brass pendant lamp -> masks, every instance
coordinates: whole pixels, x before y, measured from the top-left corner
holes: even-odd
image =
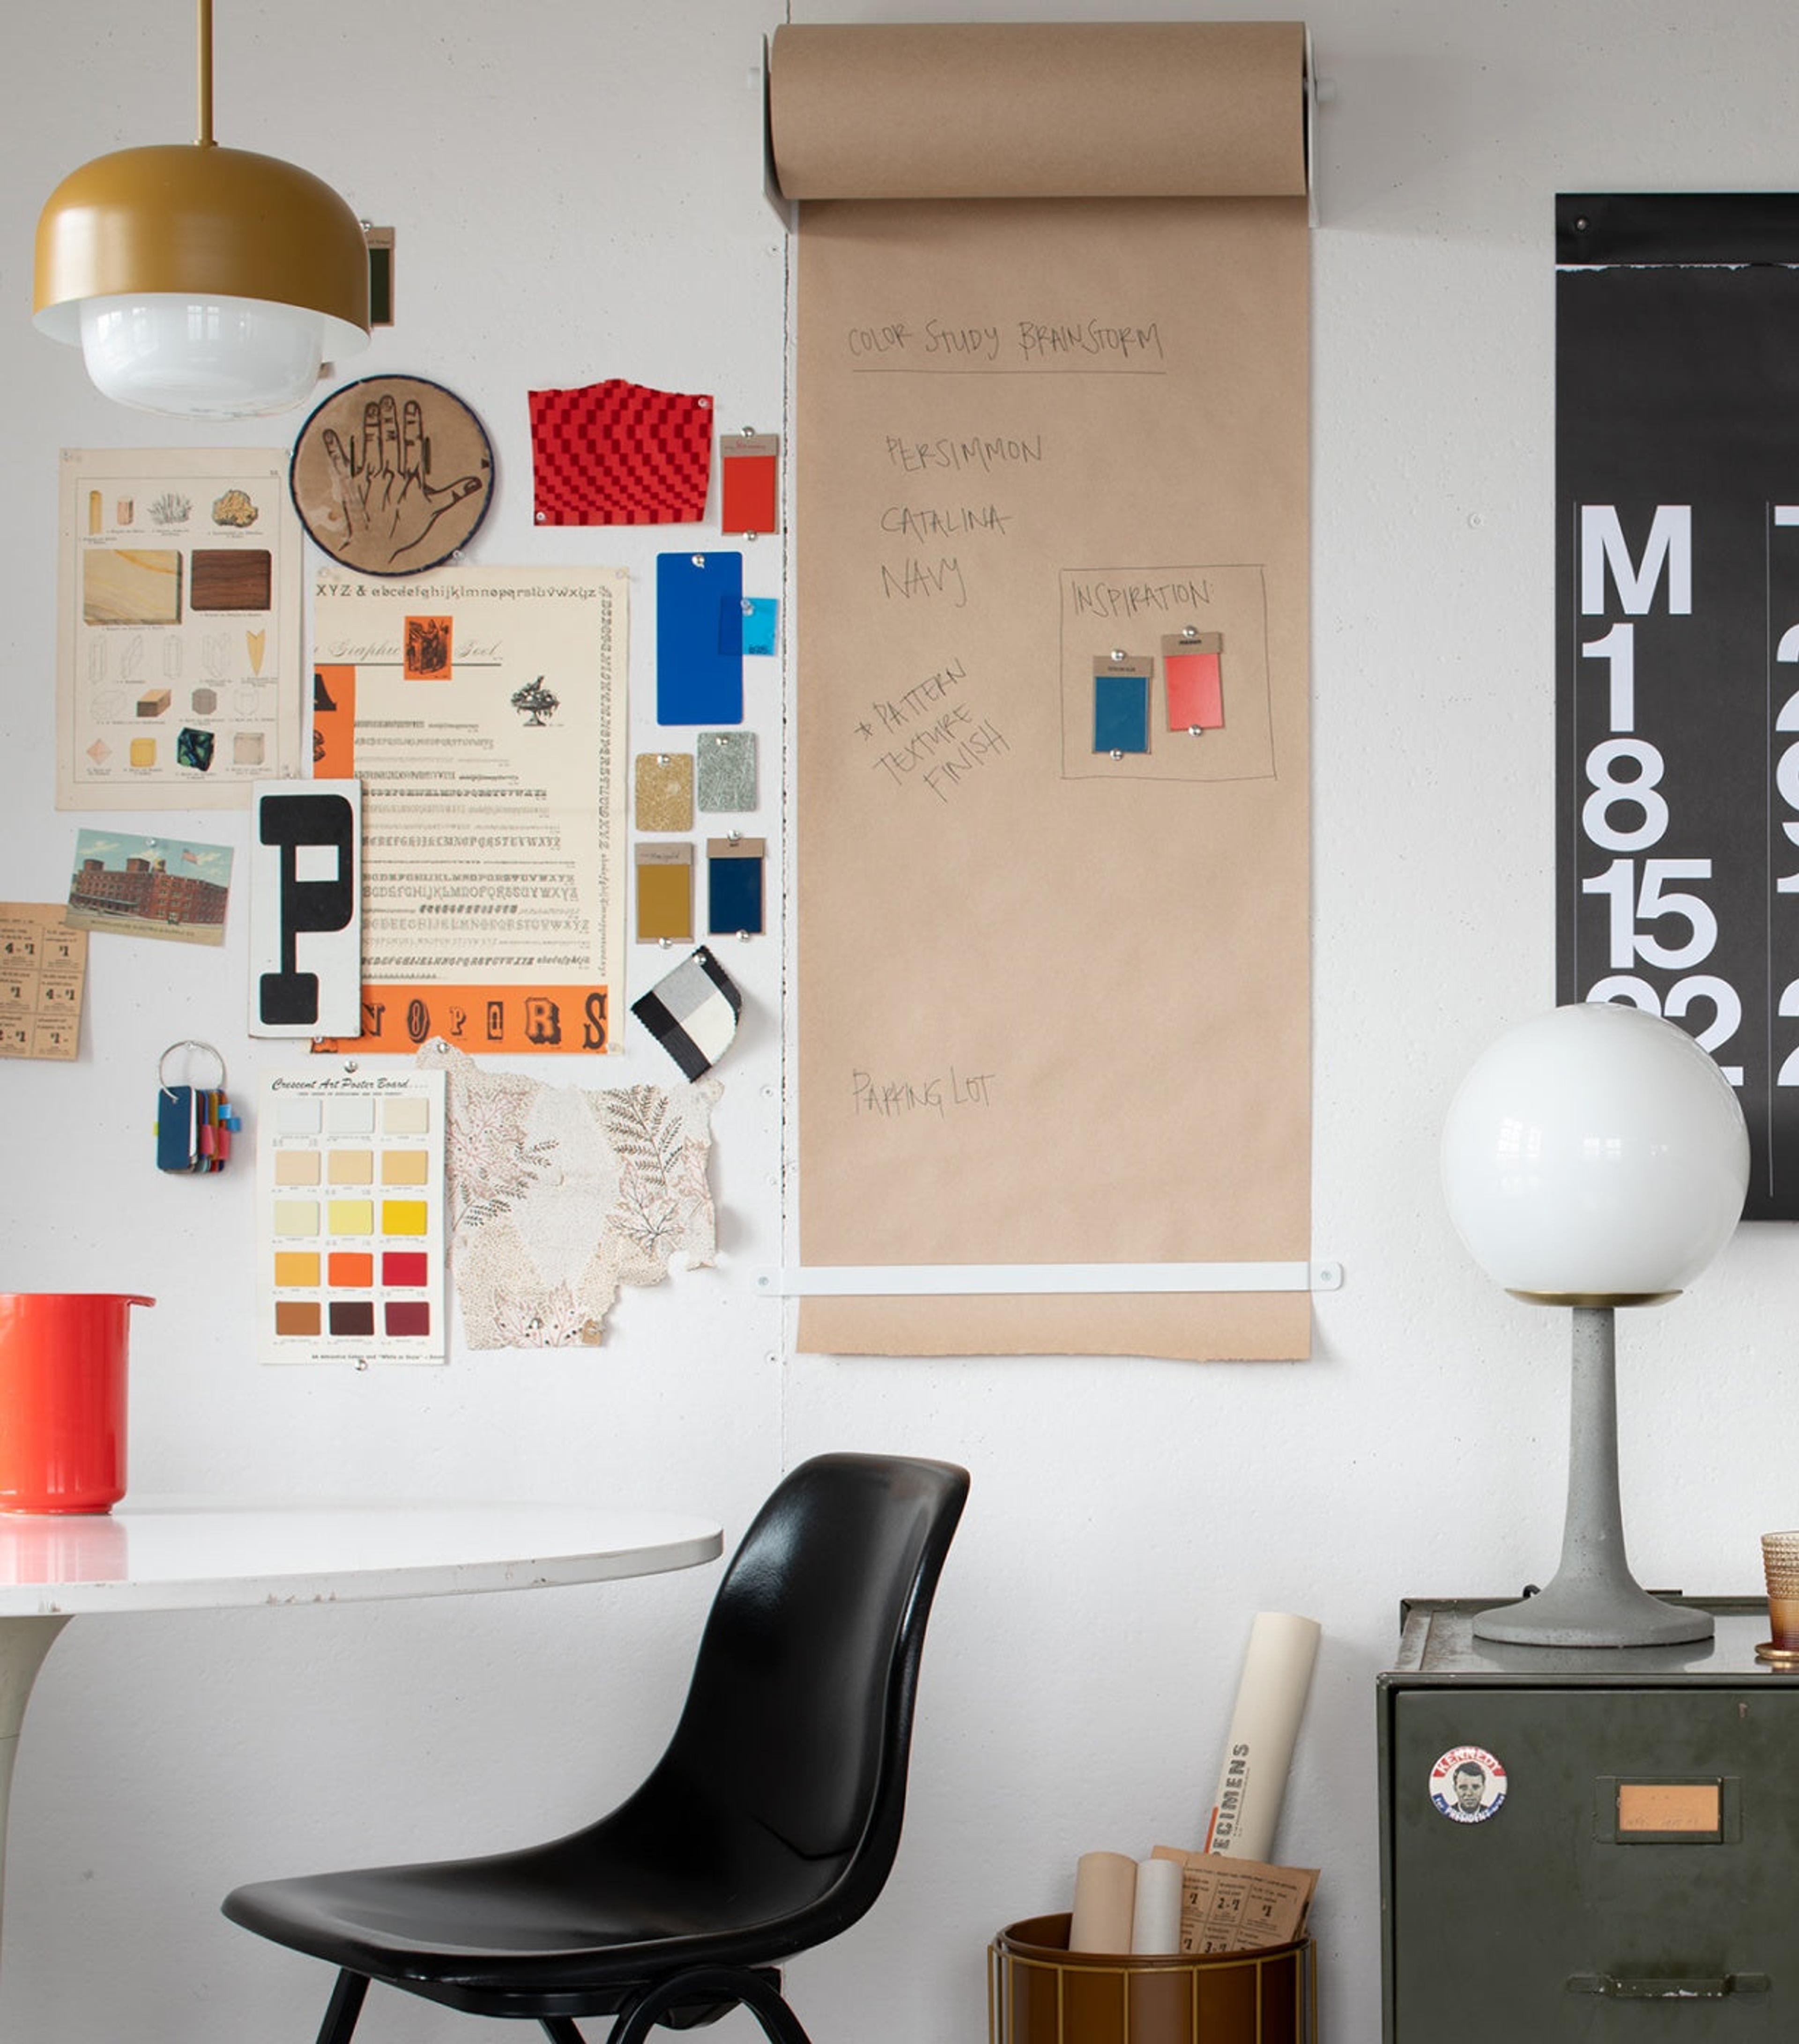
[[[106,395],[140,409],[202,419],[248,418],[289,409],[304,400],[316,386],[322,364],[364,348],[370,334],[367,248],[359,218],[332,187],[307,171],[271,156],[217,146],[212,133],[212,0],[198,0],[198,130],[195,144],[130,148],[95,159],[66,177],[43,208],[36,236],[34,325],[54,339],[83,346],[90,375]]]

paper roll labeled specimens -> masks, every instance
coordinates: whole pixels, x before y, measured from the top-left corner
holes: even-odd
[[[1127,1954],[1132,1949],[1132,1921],[1137,1865],[1128,1855],[1097,1850],[1079,1856],[1068,1943],[1070,1950]]]
[[[1291,1758],[1322,1629],[1314,1619],[1286,1613],[1261,1612],[1255,1616],[1205,1838],[1205,1851],[1269,1862]]]

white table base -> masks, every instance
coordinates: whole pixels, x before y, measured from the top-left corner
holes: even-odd
[[[68,1620],[64,1615],[0,1617],[0,1919],[3,1919],[6,1831],[12,1779],[21,1726],[36,1677],[52,1645]]]

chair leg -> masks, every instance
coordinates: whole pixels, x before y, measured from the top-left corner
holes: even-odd
[[[770,1970],[698,1965],[655,1982],[617,2015],[606,2044],[645,2044],[650,2032],[671,2010],[686,2002],[736,2001],[754,2015],[770,2044],[811,2044],[798,2019],[778,1990],[778,1976]]]
[[[565,2017],[546,2017],[539,2018],[541,2027],[553,2044],[584,2044],[584,2041],[573,2021]]]
[[[765,1977],[752,1974],[743,2002],[757,2017],[771,2044],[811,2044],[798,2019],[781,1992],[778,1984],[770,1984]]]
[[[370,1982],[368,1977],[346,1969],[340,1971],[316,2044],[348,2044],[356,2026]]]

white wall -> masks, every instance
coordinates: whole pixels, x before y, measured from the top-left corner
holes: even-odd
[[[1290,1367],[1055,1360],[842,1362],[787,1354],[780,1315],[749,1287],[780,1245],[779,937],[732,953],[753,1018],[728,1064],[713,1178],[724,1214],[721,1270],[625,1298],[601,1352],[459,1356],[443,1372],[259,1372],[251,1357],[248,1170],[192,1184],[155,1174],[149,1135],[157,1055],[181,1036],[217,1041],[240,1086],[292,1054],[244,1039],[241,927],[221,955],[95,938],[80,1063],[0,1067],[6,1164],[0,1288],[153,1290],[134,1337],[133,1488],[298,1496],[582,1495],[702,1508],[736,1531],[783,1466],[828,1446],[921,1450],[966,1461],[976,1484],[932,1626],[906,1841],[889,1892],[865,1923],[790,1969],[791,1992],[818,2044],[968,2044],[985,2027],[982,1947],[1001,1923],[1063,1904],[1076,1853],[1190,1838],[1208,1795],[1249,1615],[1259,1606],[1311,1611],[1328,1627],[1281,1851],[1320,1868],[1324,2036],[1367,2044],[1379,2029],[1372,1678],[1390,1655],[1402,1593],[1509,1592],[1551,1566],[1561,1510],[1564,1327],[1495,1293],[1454,1243],[1436,1186],[1436,1130],[1459,1073],[1496,1028],[1551,1001],[1551,196],[1557,190],[1783,188],[1795,179],[1789,105],[1799,29],[1782,0],[1697,11],[1674,0],[1316,0],[1308,13],[1332,97],[1321,113],[1314,267],[1315,1253],[1343,1261],[1345,1289],[1317,1301],[1314,1360]],[[225,2044],[312,2036],[326,1976],[223,1924],[217,1900],[243,1878],[521,1842],[605,1808],[659,1750],[713,1572],[606,1589],[377,1607],[77,1621],[54,1649],[31,1708],[14,1799],[0,2037],[56,2044]],[[759,39],[784,16],[775,0],[436,0],[432,6],[230,0],[218,10],[220,136],[308,163],[398,235],[399,324],[356,368],[424,373],[467,397],[495,436],[502,481],[477,552],[483,562],[617,561],[633,570],[633,678],[643,679],[652,534],[532,529],[525,389],[614,376],[717,395],[721,423],[771,425],[783,403],[786,248],[759,188]],[[0,490],[3,895],[56,897],[81,819],[51,808],[56,449],[197,440],[104,405],[27,320],[32,223],[55,179],[104,148],[188,133],[190,18],[178,0],[86,0],[54,10],[8,2],[9,118],[0,128]],[[1638,1573],[1656,1584],[1748,1590],[1761,1527],[1790,1522],[1795,1273],[1784,1228],[1743,1232],[1689,1301],[1626,1323],[1622,1389],[1626,1508]],[[1081,17],[1079,0],[805,0],[799,19]],[[363,2024],[371,2044],[479,2034],[470,2022],[378,1993]],[[587,1084],[666,1076],[656,1051],[578,1066]],[[773,667],[752,682],[749,720],[775,748],[782,714]],[[749,549],[752,593],[778,590],[777,549]]]

